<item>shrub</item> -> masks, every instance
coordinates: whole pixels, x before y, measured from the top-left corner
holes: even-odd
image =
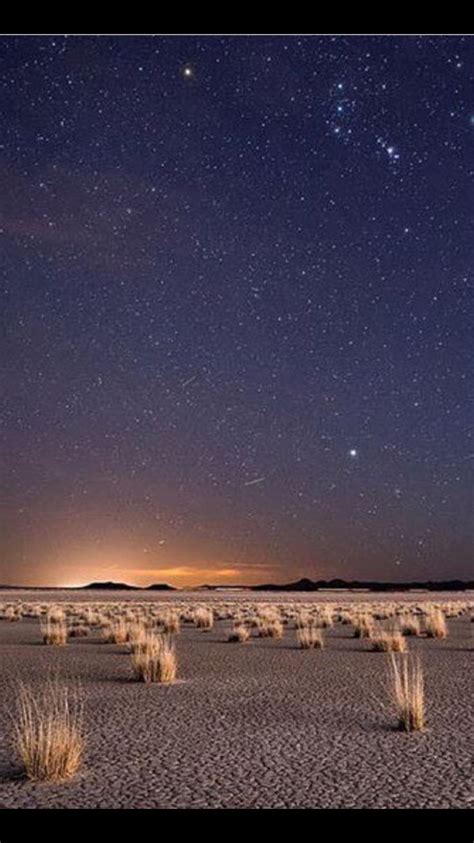
[[[353,621],[354,629],[354,637],[359,638],[369,638],[373,635],[374,629],[373,619],[370,615],[366,613],[367,614],[361,614],[355,617]]]
[[[171,611],[161,616],[160,623],[163,629],[163,632],[169,634],[176,634],[180,632],[180,618],[178,613],[172,612]]]
[[[400,618],[400,626],[402,634],[406,636],[419,636],[421,631],[420,622],[418,617],[411,615],[407,615]]]
[[[312,625],[298,628],[296,635],[299,646],[303,649],[308,649],[312,648],[319,649],[323,649],[323,636],[322,629]]]
[[[47,645],[62,646],[66,645],[68,632],[66,623],[64,619],[56,621],[52,620],[51,616],[47,616],[46,621],[41,624],[41,630],[43,637],[43,642]]]
[[[19,609],[13,606],[8,606],[5,610],[3,616],[4,619],[10,622],[16,622],[21,620],[21,615]]]
[[[77,694],[71,693],[67,686],[61,686],[58,681],[49,680],[40,692],[23,685],[19,686],[17,719],[14,723],[15,745],[23,763],[27,777],[33,781],[63,782],[74,775],[81,762],[84,746],[82,722],[82,705]]]
[[[393,652],[405,652],[406,648],[406,642],[400,631],[395,631],[391,632],[385,631],[381,631],[371,635],[372,651]]]
[[[118,619],[112,620],[106,629],[105,636],[108,643],[121,644],[127,643],[129,627],[123,618],[119,617]]]
[[[334,624],[334,615],[333,610],[329,607],[323,607],[318,613],[316,620],[317,624],[320,628],[331,628]]]
[[[405,731],[422,731],[425,724],[425,705],[423,672],[419,661],[405,655],[401,657],[401,661],[391,653],[391,676],[392,694],[398,716],[398,729]]]
[[[211,630],[213,626],[214,622],[214,617],[212,609],[203,608],[199,608],[195,610],[193,618],[196,627],[207,631]]]
[[[269,618],[265,617],[260,617],[257,621],[257,629],[259,637],[269,637],[279,639],[283,638],[284,630],[283,625],[280,620],[272,617]]]
[[[431,609],[426,614],[424,620],[424,627],[427,638],[436,638],[443,639],[447,637],[447,624],[443,612],[439,609]]]
[[[165,637],[148,633],[146,639],[141,644],[140,648],[131,654],[135,678],[139,681],[150,683],[156,682],[166,684],[174,683],[177,673],[177,659],[175,649]]]
[[[228,641],[235,643],[244,643],[248,641],[250,637],[250,631],[247,627],[242,624],[235,624],[233,629],[229,636]]]
[[[149,639],[151,634],[144,623],[133,623],[128,626],[127,637],[127,643],[130,650],[133,653],[140,651],[146,646],[146,643]]]
[[[47,617],[53,622],[59,622],[64,621],[66,616],[64,610],[60,607],[52,606],[47,613]]]

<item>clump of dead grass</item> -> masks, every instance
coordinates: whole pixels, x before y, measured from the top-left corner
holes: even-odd
[[[448,631],[445,617],[441,609],[433,608],[426,612],[424,619],[424,629],[427,637],[432,638],[443,639],[447,637]]]
[[[47,615],[45,621],[41,625],[41,629],[44,644],[55,646],[63,646],[67,644],[68,631],[65,619],[54,620],[51,615]]]
[[[407,647],[405,639],[400,631],[378,631],[370,637],[373,652],[374,651],[385,652],[405,652]]]
[[[235,643],[243,643],[247,642],[250,638],[250,631],[247,626],[238,623],[234,625],[232,632],[229,634],[228,641]]]
[[[370,638],[374,633],[374,624],[372,616],[368,613],[362,613],[353,617],[354,635],[355,638]]]
[[[2,618],[10,622],[16,622],[21,621],[22,617],[21,611],[20,607],[8,606],[5,610]]]
[[[208,609],[203,607],[195,610],[193,618],[196,627],[203,630],[208,631],[212,629],[214,622],[214,615],[212,609]]]
[[[176,634],[180,632],[180,617],[178,612],[169,611],[163,615],[160,619],[160,623],[165,634]]]
[[[177,658],[175,649],[168,638],[164,636],[158,636],[152,633],[148,633],[140,642],[140,646],[132,652],[132,661],[135,678],[139,681],[147,683],[155,683],[170,684],[175,681],[177,673]]]
[[[106,642],[122,645],[127,642],[129,634],[129,627],[124,618],[120,617],[112,620],[104,627],[104,635]]]
[[[83,707],[78,694],[56,680],[49,679],[39,692],[21,683],[18,690],[18,703],[17,716],[14,722],[14,739],[15,747],[23,763],[26,776],[33,781],[39,781],[59,783],[67,780],[73,776],[81,763],[85,741],[83,731]]]
[[[421,632],[421,628],[419,618],[414,615],[402,615],[399,622],[401,631],[403,635],[408,636],[419,636]]]
[[[409,732],[422,731],[425,725],[425,703],[423,671],[419,660],[407,655],[396,657],[391,652],[390,659],[392,697],[396,707],[398,718],[398,729]]]
[[[297,628],[296,635],[297,641],[301,649],[322,649],[324,645],[323,638],[322,628],[312,625]]]
[[[263,616],[257,619],[257,633],[259,637],[266,637],[278,639],[283,638],[284,630],[283,624],[278,618],[271,616],[267,617]]]

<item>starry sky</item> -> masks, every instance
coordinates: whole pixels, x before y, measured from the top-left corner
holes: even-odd
[[[98,579],[179,585],[289,581],[301,576],[392,580],[471,576],[473,466],[471,352],[473,221],[474,41],[469,37],[347,36],[5,37],[1,38],[0,237],[3,304],[3,559],[0,582],[24,584],[75,585]]]

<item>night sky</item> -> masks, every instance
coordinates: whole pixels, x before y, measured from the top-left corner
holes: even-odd
[[[101,578],[144,584],[250,583],[312,578],[434,579],[472,576],[472,415],[471,340],[473,243],[474,39],[467,37],[5,37],[1,38],[0,239],[4,319],[2,413],[4,561],[0,581],[21,584],[76,585]]]

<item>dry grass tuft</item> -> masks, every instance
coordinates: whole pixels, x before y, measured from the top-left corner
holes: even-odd
[[[170,611],[162,616],[160,619],[160,623],[163,629],[163,632],[169,634],[176,634],[180,632],[180,617],[178,613]]]
[[[321,628],[331,628],[334,624],[334,613],[331,607],[322,607],[319,611],[317,615],[317,625]]]
[[[107,642],[121,645],[127,642],[129,635],[129,627],[123,618],[121,617],[113,620],[104,628],[104,636]]]
[[[233,629],[228,638],[228,642],[239,643],[243,643],[247,642],[250,638],[250,630],[245,625],[241,624],[235,624]]]
[[[407,615],[405,616],[401,616],[400,621],[400,625],[402,634],[406,636],[419,636],[421,632],[421,628],[419,618],[413,615]]]
[[[18,607],[8,606],[5,610],[2,618],[10,622],[16,622],[20,621],[22,617],[20,609]]]
[[[212,609],[203,608],[199,608],[195,610],[193,618],[196,627],[207,631],[211,630],[213,626],[214,622],[214,615]]]
[[[170,684],[175,681],[177,673],[177,659],[175,650],[169,640],[163,636],[157,636],[152,633],[147,633],[145,638],[141,640],[140,645],[132,654],[132,660],[135,678],[148,684],[156,682],[166,684]]]
[[[406,641],[401,632],[397,631],[380,631],[371,636],[372,650],[382,652],[398,652],[402,653],[406,651]]]
[[[305,649],[315,648],[316,649],[322,649],[324,645],[322,629],[312,625],[310,625],[297,629],[296,636],[300,648]]]
[[[258,637],[269,637],[277,639],[283,638],[284,628],[280,620],[274,617],[259,617],[257,624]]]
[[[363,613],[353,618],[354,632],[354,638],[371,638],[374,633],[374,625],[372,616],[367,613]]]
[[[439,609],[434,608],[427,612],[424,619],[424,628],[427,638],[435,638],[442,639],[446,638],[448,633],[446,621],[443,612]]]
[[[72,693],[68,686],[61,686],[57,680],[49,680],[40,692],[20,684],[18,695],[18,716],[14,723],[15,747],[21,758],[27,777],[33,781],[62,782],[72,777],[79,767],[82,757],[84,746],[82,719],[82,705],[77,694]]]
[[[61,622],[65,620],[66,616],[64,610],[60,607],[52,606],[47,613],[47,615],[52,622]]]
[[[64,619],[55,621],[50,615],[48,615],[45,622],[41,624],[41,629],[44,645],[63,646],[67,643],[68,632],[66,623]]]
[[[391,679],[393,699],[397,709],[399,730],[408,731],[423,731],[425,723],[425,706],[423,673],[420,662],[407,655],[401,657],[401,661],[391,653]]]
[[[311,616],[308,611],[300,610],[295,617],[295,628],[298,629],[304,628],[311,624]]]
[[[152,634],[145,624],[137,622],[128,626],[127,639],[128,647],[133,654],[146,648],[147,643]]]

